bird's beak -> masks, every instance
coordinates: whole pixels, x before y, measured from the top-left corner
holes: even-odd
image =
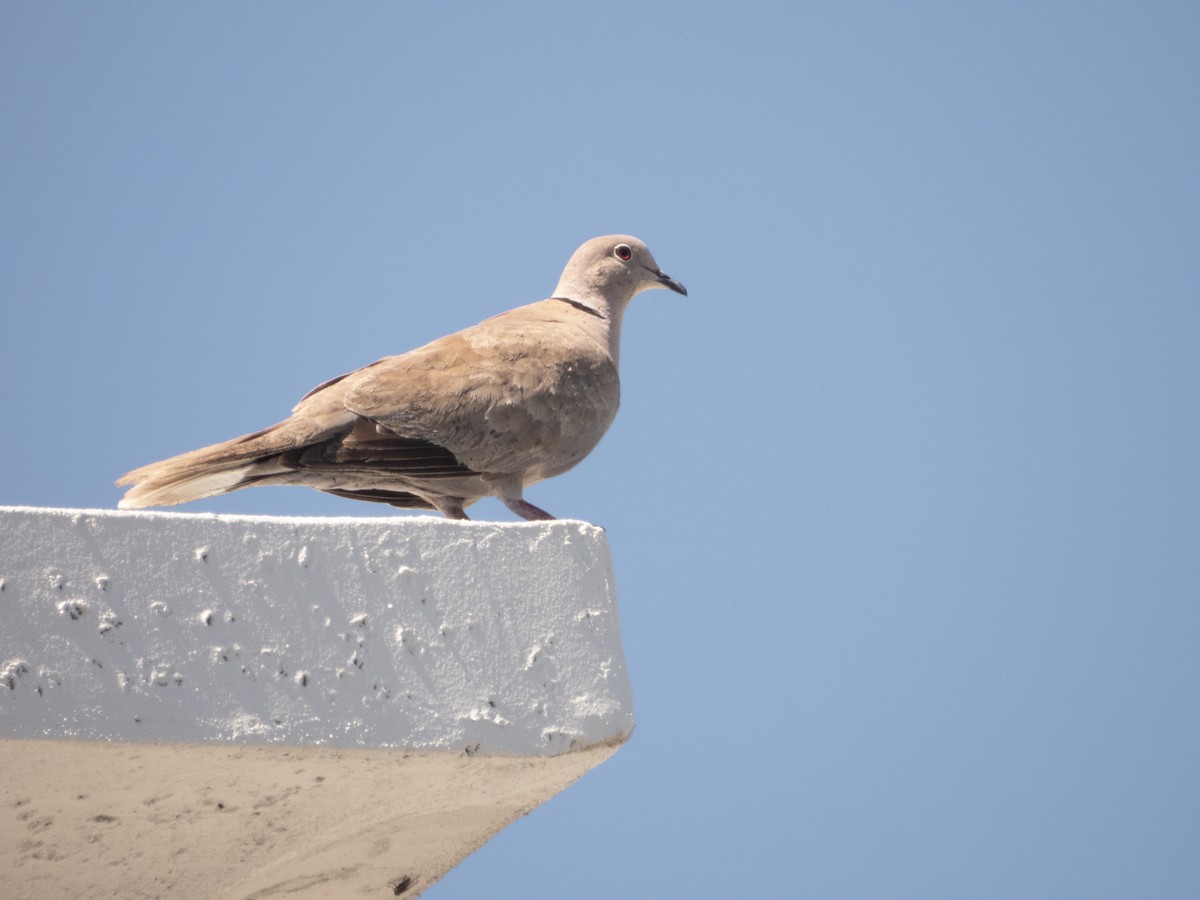
[[[669,289],[682,295],[687,296],[687,290],[683,284],[671,278],[663,272],[657,272],[656,275],[661,286]]]

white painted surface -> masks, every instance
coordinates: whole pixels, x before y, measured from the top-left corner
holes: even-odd
[[[547,755],[621,739],[633,728],[631,694],[621,650],[612,566],[603,530],[580,522],[497,524],[422,518],[271,518],[179,513],[0,508],[0,738],[64,737],[124,741],[229,742]]]

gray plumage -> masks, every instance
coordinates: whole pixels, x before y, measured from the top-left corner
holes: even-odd
[[[616,415],[619,402],[619,345],[622,316],[630,298],[647,289],[668,288],[686,296],[685,287],[662,273],[647,247],[633,236],[615,235],[590,239],[573,254],[551,298],[514,309],[399,356],[388,357],[316,387],[295,406],[290,417],[268,429],[138,468],[116,482],[130,487],[118,506],[125,509],[177,504],[256,485],[303,484],[332,494],[413,509],[435,509],[452,518],[467,518],[464,508],[483,496],[496,496],[524,519],[553,518],[523,498],[524,487],[571,469],[595,447]]]

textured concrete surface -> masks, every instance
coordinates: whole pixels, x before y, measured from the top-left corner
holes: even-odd
[[[64,740],[0,740],[0,895],[10,900],[185,900],[286,898],[290,900],[416,896],[500,829],[559,792],[617,750],[615,744],[549,757],[469,757],[464,754],[304,747],[108,743]],[[527,886],[497,884],[497,896],[520,894]]]
[[[603,530],[580,522],[496,524],[421,518],[308,519],[0,507],[0,869],[5,900],[68,898],[305,898],[414,896],[508,823],[550,798],[613,753],[633,728],[632,701],[621,646],[612,566]]]

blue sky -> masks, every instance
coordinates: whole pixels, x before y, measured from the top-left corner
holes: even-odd
[[[614,555],[639,728],[613,760],[479,851],[426,896],[646,897],[1176,898],[1200,892],[1200,216],[1200,8],[1191,3],[492,4],[2,4],[0,9],[0,503],[112,508],[124,470],[275,422],[317,382],[550,293],[570,252],[589,236],[620,231],[639,235],[691,295],[642,294],[627,313],[622,350],[623,408],[611,432],[585,464],[527,495],[556,514],[604,524]],[[300,489],[257,489],[192,505],[196,511],[360,516],[384,511]],[[476,517],[511,519],[499,504],[482,502]]]

